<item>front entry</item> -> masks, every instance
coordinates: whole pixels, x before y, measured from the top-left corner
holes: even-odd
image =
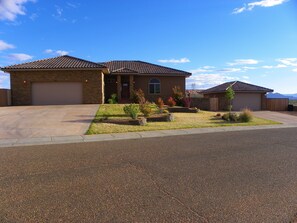
[[[122,84],[121,95],[121,99],[124,100],[129,100],[130,98],[130,93],[129,78],[127,77],[122,77]]]

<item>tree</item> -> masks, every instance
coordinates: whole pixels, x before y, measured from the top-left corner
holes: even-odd
[[[235,95],[235,93],[232,87],[232,85],[231,85],[226,89],[226,93],[225,96],[227,99],[229,103],[228,109],[231,114],[232,106],[232,100],[234,99]]]

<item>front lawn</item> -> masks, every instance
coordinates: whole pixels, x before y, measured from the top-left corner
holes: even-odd
[[[215,117],[216,112],[201,111],[198,113],[174,113],[175,121],[171,122],[150,122],[145,126],[141,126],[122,124],[121,120],[129,119],[123,110],[124,105],[116,104],[105,104],[100,106],[95,118],[86,134],[93,134],[116,133],[146,131],[158,130],[175,129],[198,128],[212,127],[233,126],[245,126],[264,125],[279,124],[279,123],[268,120],[258,118],[254,117],[252,121],[248,123],[230,123],[226,122],[220,118]]]

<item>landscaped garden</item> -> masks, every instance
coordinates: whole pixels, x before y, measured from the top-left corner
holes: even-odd
[[[87,134],[121,133],[126,132],[149,131],[156,130],[175,129],[198,128],[212,127],[233,126],[242,126],[265,125],[278,124],[278,123],[268,120],[258,118],[254,117],[250,122],[228,122],[223,120],[221,116],[217,116],[217,112],[200,111],[197,113],[174,113],[174,121],[170,122],[148,122],[144,126],[129,124],[130,117],[126,115],[123,109],[125,105],[119,104],[105,104],[100,106],[95,118],[88,131]]]
[[[86,134],[122,133],[129,132],[161,130],[176,129],[199,128],[211,127],[234,126],[248,126],[263,125],[280,124],[276,122],[255,117],[250,110],[246,109],[240,112],[232,112],[232,104],[231,102],[234,97],[234,93],[231,87],[226,91],[226,96],[230,102],[228,108],[229,112],[218,113],[216,112],[202,111],[197,108],[191,108],[191,98],[185,97],[179,87],[173,87],[173,95],[166,100],[166,105],[162,98],[158,98],[155,102],[150,102],[146,100],[143,92],[141,89],[134,91],[131,99],[135,103],[127,104],[117,104],[117,98],[114,93],[108,101],[109,103],[100,106],[95,118]]]

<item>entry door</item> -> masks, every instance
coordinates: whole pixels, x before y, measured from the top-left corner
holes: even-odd
[[[32,83],[32,91],[31,89],[32,97],[32,105],[57,105],[78,104],[82,104],[83,102],[83,87],[81,82],[34,82],[36,83]]]
[[[122,99],[129,99],[130,97],[130,95],[129,82],[125,81],[123,82],[122,83],[122,90],[121,95]]]

